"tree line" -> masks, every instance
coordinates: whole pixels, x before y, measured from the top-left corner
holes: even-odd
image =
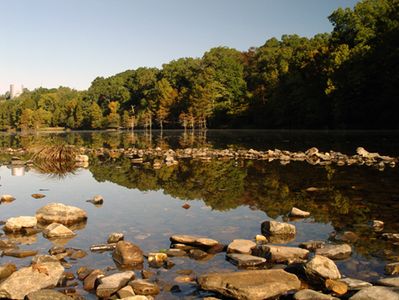
[[[64,127],[74,129],[135,128],[201,128],[303,128],[322,129],[399,128],[399,124],[396,120],[399,78],[399,0],[362,0],[353,8],[338,8],[328,17],[334,28],[331,33],[318,34],[310,38],[284,34],[281,39],[271,38],[259,47],[253,47],[244,52],[225,47],[212,48],[200,58],[180,58],[163,65],[161,69],[144,67],[126,71],[107,78],[97,77],[86,91],[78,91],[65,87],[54,89],[39,88],[32,91],[26,90],[17,99],[5,100],[5,95],[0,97],[0,130],[21,129],[37,129],[43,127]]]

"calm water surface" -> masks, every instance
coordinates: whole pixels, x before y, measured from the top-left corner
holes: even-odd
[[[115,266],[110,253],[90,253],[89,248],[92,244],[105,243],[110,232],[123,232],[126,240],[136,243],[145,251],[156,251],[170,247],[169,238],[172,234],[199,234],[227,243],[236,238],[251,239],[260,232],[260,225],[263,221],[272,219],[289,221],[297,227],[297,238],[287,244],[294,245],[312,239],[327,240],[332,232],[341,233],[349,230],[355,232],[360,238],[352,244],[354,252],[351,258],[336,262],[343,275],[373,281],[383,276],[385,263],[399,260],[399,246],[390,243],[373,234],[368,224],[373,219],[383,220],[386,225],[385,232],[399,232],[399,220],[397,213],[399,206],[399,167],[389,168],[382,171],[366,166],[313,166],[303,162],[298,162],[282,165],[277,161],[218,161],[204,162],[192,160],[183,160],[176,166],[153,170],[150,165],[134,165],[125,157],[91,157],[89,166],[59,176],[34,168],[17,170],[9,165],[10,157],[2,154],[0,172],[0,194],[11,194],[17,198],[13,203],[0,205],[1,220],[22,215],[34,215],[37,209],[51,202],[60,202],[82,208],[88,212],[88,223],[77,231],[78,235],[63,244],[85,250],[89,253],[85,258],[69,262],[73,264],[71,272],[84,265],[102,269]],[[302,151],[314,146],[324,151],[333,150],[353,155],[358,146],[387,155],[399,156],[399,132],[334,132],[242,131],[210,131],[205,135],[184,134],[180,131],[169,131],[161,137],[158,132],[153,132],[152,136],[142,133],[93,133],[42,134],[33,136],[0,135],[0,148],[15,147],[29,147],[33,145],[60,142],[93,148],[154,147],[194,147],[274,149]],[[171,270],[155,269],[157,279],[161,286],[172,286],[179,269],[192,269],[196,275],[211,271],[237,269],[225,259],[225,254],[221,253],[206,261],[195,261],[189,258],[173,258],[176,265]],[[57,242],[51,242],[38,234],[30,237],[15,236],[9,237],[20,242],[22,249],[34,249],[44,253]],[[189,284],[179,284],[181,291],[174,293],[163,291],[159,299],[198,298],[205,295]],[[304,220],[288,220],[287,215],[293,205],[311,212],[312,217]],[[85,201],[100,193],[106,199],[102,206],[97,207]],[[11,261],[21,265],[29,265],[30,259],[1,258],[1,264]],[[310,186],[322,188],[322,192],[310,193],[305,190]],[[40,192],[47,196],[42,199],[34,199],[29,195]],[[77,287],[79,292],[90,300],[96,298]],[[189,203],[191,207],[187,210],[182,208],[183,203]]]

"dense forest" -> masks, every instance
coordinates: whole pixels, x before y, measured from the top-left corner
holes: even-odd
[[[320,129],[399,128],[396,116],[399,106],[399,0],[362,0],[354,8],[338,9],[328,17],[334,28],[331,33],[318,34],[311,38],[294,35],[282,35],[281,39],[271,38],[263,45],[244,52],[225,47],[212,48],[200,58],[181,58],[163,65],[161,69],[144,67],[126,71],[107,78],[96,77],[87,91],[78,91],[65,87],[54,89],[39,88],[32,91],[26,90],[16,99],[7,100],[7,95],[0,96],[0,130],[26,130],[44,127],[63,127],[75,129],[132,128],[222,128],[309,128]]]

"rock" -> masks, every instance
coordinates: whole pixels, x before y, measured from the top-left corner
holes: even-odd
[[[193,282],[195,281],[195,277],[194,276],[186,275],[180,275],[182,276],[178,276],[174,278],[174,281],[178,283],[188,283]]]
[[[133,289],[135,293],[135,294],[144,295],[155,295],[159,294],[160,290],[160,289],[157,285],[146,280],[140,279],[136,279],[136,280],[129,282],[129,284]]]
[[[113,232],[115,233],[112,233],[108,236],[107,243],[111,244],[112,243],[116,243],[120,241],[124,240],[124,235],[123,233],[119,233]]]
[[[178,249],[168,249],[166,252],[166,254],[170,257],[179,257],[186,256],[187,254],[184,250]]]
[[[294,225],[286,223],[274,221],[266,221],[261,224],[261,229],[262,233],[266,236],[272,235],[283,235],[292,236],[296,234],[296,229]]]
[[[222,244],[218,244],[214,246],[213,246],[208,249],[207,248],[207,253],[212,254],[216,254],[221,252],[225,252],[227,250],[227,246]]]
[[[15,200],[16,198],[11,195],[5,194],[6,195],[2,195],[0,198],[0,203],[3,202],[11,202]]]
[[[36,291],[28,294],[26,298],[28,299],[26,300],[50,300],[48,299],[55,300],[73,300],[73,298],[66,295],[60,292],[54,290],[44,289],[42,290]]]
[[[231,253],[226,255],[227,260],[228,260],[238,267],[241,268],[249,268],[260,267],[266,264],[266,259],[261,257],[246,254],[236,253]]]
[[[391,288],[386,287],[372,286],[373,287],[369,287],[362,289],[349,299],[352,300],[383,300],[381,299],[388,300],[399,300],[399,295],[398,291]]]
[[[99,205],[99,204],[103,204],[104,200],[102,196],[100,195],[95,195],[90,201],[91,203]]]
[[[89,268],[85,266],[83,266],[79,268],[76,273],[77,273],[78,279],[82,281],[88,276],[89,276],[92,271],[93,273],[93,269]]]
[[[399,233],[383,233],[382,236],[383,238],[393,242],[399,242]]]
[[[289,214],[289,215],[293,217],[300,217],[305,218],[310,216],[310,212],[304,211],[299,209],[295,207],[294,206]]]
[[[254,251],[254,255],[265,257],[269,261],[275,263],[287,263],[287,264],[304,262],[307,258],[309,254],[309,251],[305,249],[294,247],[281,246],[269,245],[262,245],[257,247]]]
[[[38,193],[33,193],[35,194],[31,194],[31,197],[35,199],[40,199],[46,197],[46,195]]]
[[[330,234],[330,239],[334,241],[342,242],[347,243],[355,243],[359,238],[359,236],[355,233],[351,231],[346,231],[342,233],[336,233],[335,231]]]
[[[191,235],[174,235],[170,237],[170,241],[173,243],[180,243],[188,245],[192,245],[200,247],[211,247],[216,245],[220,243],[219,242],[215,240],[209,238]]]
[[[10,218],[7,220],[5,225],[2,229],[6,232],[13,233],[22,231],[25,228],[32,228],[36,226],[37,225],[37,221],[35,217],[27,216],[19,216],[21,217],[16,217]]]
[[[306,249],[310,251],[314,251],[319,248],[322,248],[325,244],[325,242],[323,241],[317,241],[311,240],[309,241],[300,243],[299,246],[301,248]]]
[[[190,249],[188,253],[190,258],[197,260],[200,260],[205,258],[208,257],[208,253],[200,249]]]
[[[23,299],[27,295],[31,293],[42,289],[55,287],[62,276],[64,271],[64,269],[59,262],[51,261],[53,262],[45,262],[33,264],[29,267],[25,267],[15,272],[0,284],[0,298]]]
[[[154,272],[146,270],[142,270],[141,273],[142,278],[144,279],[148,279],[154,276],[155,274]]]
[[[316,255],[319,255],[327,257],[335,260],[348,258],[351,254],[352,250],[351,246],[347,244],[330,244],[325,246],[321,248],[315,250]]]
[[[250,254],[252,253],[252,249],[256,247],[256,243],[250,240],[240,239],[235,239],[229,244],[227,249],[227,253],[233,253]]]
[[[333,297],[331,295],[327,295],[313,290],[308,289],[304,289],[295,293],[293,298],[296,300],[339,300],[339,298]]]
[[[128,285],[129,286],[126,286],[121,289],[117,292],[118,296],[122,299],[133,296],[135,296],[135,294],[132,287]]]
[[[51,239],[52,238],[70,238],[76,236],[76,233],[75,233],[71,230],[65,226],[61,224],[57,223],[53,223],[49,225],[43,230],[43,233],[44,237]]]
[[[256,235],[255,238],[256,243],[259,244],[264,244],[268,242],[267,238],[265,236],[261,235]]]
[[[8,240],[0,240],[0,249],[6,249],[13,248],[17,248],[16,244],[15,243],[15,242]]]
[[[318,282],[323,281],[326,279],[340,279],[341,275],[335,263],[330,259],[326,257],[318,255],[315,255],[310,261],[305,264],[305,272],[309,279],[313,279],[313,280]]]
[[[134,295],[136,296],[132,296],[128,297],[122,299],[125,300],[153,300],[152,296],[151,298],[150,298],[146,296],[140,295]]]
[[[186,203],[182,205],[182,208],[187,209],[189,209],[191,206],[187,203]]]
[[[34,250],[29,250],[11,249],[7,249],[3,251],[3,255],[5,256],[9,256],[19,258],[23,258],[31,256],[34,256],[39,252]]]
[[[381,156],[377,153],[371,153],[366,150],[362,147],[358,147],[356,150],[357,154],[362,157],[364,158],[371,159]]]
[[[318,154],[316,153],[320,153],[319,152],[318,148],[314,147],[311,148],[307,150],[306,150],[305,154],[308,156],[312,156]]]
[[[104,272],[101,270],[97,269],[93,271],[84,279],[84,281],[83,286],[84,290],[89,291],[93,290],[95,287],[95,283],[97,279],[104,276]]]
[[[339,281],[346,283],[350,291],[351,290],[359,290],[363,288],[372,286],[372,284],[368,282],[356,279],[350,278],[343,278]]]
[[[72,249],[71,254],[68,256],[73,260],[80,259],[86,256],[87,256],[87,254],[84,250],[78,249]]]
[[[214,291],[226,296],[238,299],[258,300],[263,299],[267,299],[281,295],[291,290],[295,290],[300,288],[300,282],[296,276],[296,275],[288,273],[282,270],[253,270],[251,271],[232,272],[224,273],[213,273],[201,276],[198,281],[202,289],[207,290]]]
[[[379,232],[383,231],[384,227],[384,222],[379,220],[373,220],[372,223],[372,227],[375,232]]]
[[[378,280],[378,284],[380,285],[392,287],[399,287],[399,277],[396,277],[392,278],[385,278]]]
[[[59,223],[65,225],[69,225],[77,223],[87,221],[87,213],[83,210],[79,208],[72,206],[68,206],[61,203],[51,203],[39,209],[36,213],[36,217],[39,223],[49,224],[54,223]]]
[[[141,249],[136,245],[130,242],[124,241],[119,241],[117,244],[112,256],[115,261],[121,265],[124,266],[138,265],[143,263],[144,261],[143,253]]]
[[[326,279],[325,283],[325,287],[330,291],[337,295],[343,295],[347,293],[348,289],[348,285],[345,283],[341,281],[329,279]]]
[[[11,263],[7,263],[7,264],[0,266],[0,281],[8,277],[17,270],[15,264]]]
[[[76,155],[75,160],[77,162],[87,162],[89,161],[89,157],[86,155]]]
[[[111,296],[111,294],[115,293],[116,292],[123,287],[128,283],[130,279],[134,278],[135,275],[133,271],[126,271],[124,272],[118,273],[103,277],[100,278],[100,282],[96,290],[96,295],[101,298],[107,298]]]
[[[389,275],[394,275],[399,274],[399,262],[394,262],[396,263],[390,263],[385,266],[385,273]]]

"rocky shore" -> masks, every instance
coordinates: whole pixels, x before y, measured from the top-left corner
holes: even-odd
[[[386,264],[385,273],[391,277],[381,278],[374,283],[346,277],[338,268],[336,262],[352,256],[351,233],[346,233],[347,240],[340,237],[326,241],[308,241],[296,245],[286,244],[298,234],[295,222],[289,223],[267,220],[261,223],[259,234],[252,239],[236,239],[227,244],[223,244],[211,237],[185,234],[175,234],[170,237],[170,248],[144,253],[138,244],[125,240],[123,233],[116,232],[110,233],[104,244],[94,245],[88,249],[79,249],[53,245],[46,253],[22,248],[11,239],[11,234],[25,236],[41,233],[47,239],[67,240],[77,236],[76,229],[89,218],[88,214],[80,208],[59,203],[50,203],[37,210],[34,216],[22,216],[9,218],[3,222],[4,237],[0,239],[1,256],[11,256],[17,258],[32,257],[31,263],[18,268],[14,263],[4,263],[0,265],[0,298],[37,300],[42,299],[86,299],[78,292],[84,290],[100,299],[112,299],[141,300],[157,298],[158,294],[165,291],[178,292],[182,285],[189,284],[196,287],[198,298],[207,299],[223,299],[227,297],[237,299],[294,299],[298,300],[317,299],[349,299],[353,300],[380,299],[399,299],[399,277],[394,276],[399,273],[399,262]],[[197,274],[193,270],[185,269],[180,265],[173,283],[167,284],[159,279],[163,272],[168,272],[176,267],[177,260],[183,257],[199,264],[221,255],[236,267],[236,271],[213,272]],[[79,260],[90,252],[109,257],[115,268],[99,269],[94,265],[80,265]],[[399,234],[384,232],[384,222],[375,220],[368,225],[371,231],[379,234],[379,238],[395,242]],[[310,216],[309,212],[293,207],[289,215],[298,218],[306,218]],[[99,194],[93,198],[104,200]],[[75,272],[68,271],[74,264]]]

